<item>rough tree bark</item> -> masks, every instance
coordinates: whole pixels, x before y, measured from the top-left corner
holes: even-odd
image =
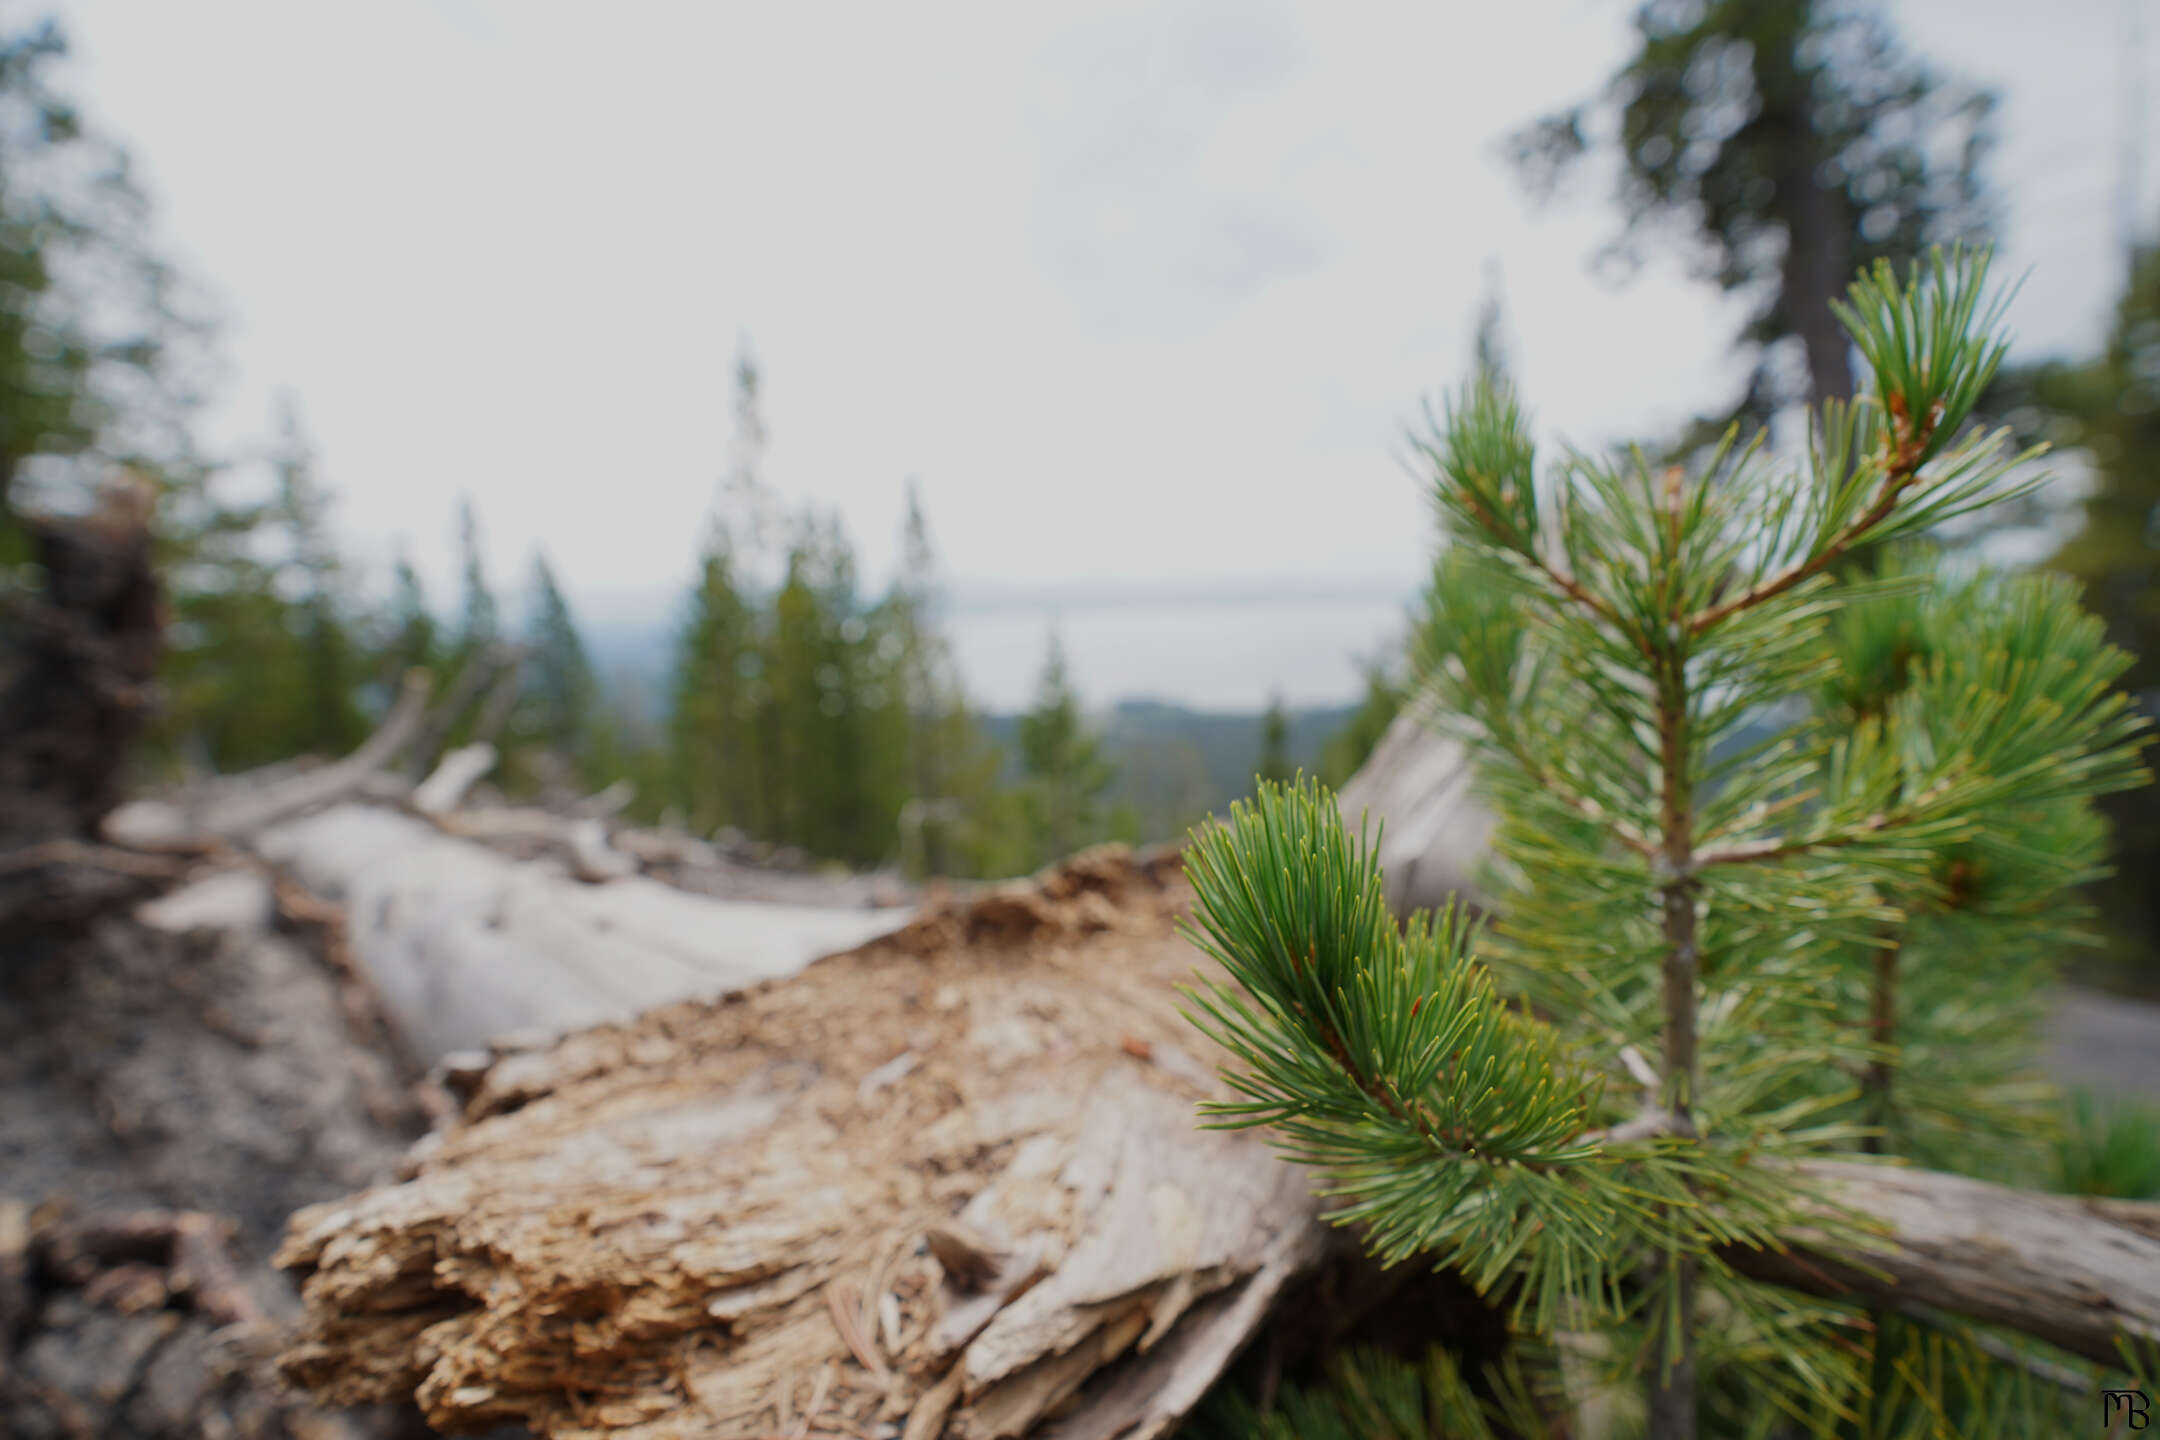
[[[1387,902],[1397,915],[1441,907],[1454,895],[1484,909],[1491,905],[1478,883],[1477,867],[1486,852],[1494,823],[1493,815],[1472,795],[1473,771],[1468,753],[1458,742],[1435,733],[1422,707],[1414,704],[1395,719],[1366,762],[1338,794],[1338,808],[1351,830],[1380,820],[1377,857],[1385,872]]]
[[[279,1259],[301,1277],[308,1329],[285,1357],[289,1375],[338,1403],[413,1395],[436,1427],[459,1431],[515,1419],[553,1437],[803,1435],[1141,1437],[1164,1435],[1262,1323],[1273,1299],[1324,1260],[1330,1236],[1302,1173],[1277,1160],[1258,1135],[1195,1130],[1193,1102],[1218,1091],[1211,1054],[1180,1016],[1175,985],[1199,959],[1171,928],[1187,896],[1170,860],[1095,851],[1046,876],[928,914],[900,933],[720,1002],[675,1005],[534,1049],[506,1049],[459,1072],[463,1115],[413,1154],[410,1180],[297,1214]],[[1936,1306],[2031,1330],[2082,1355],[2111,1354],[2115,1331],[2160,1338],[2160,1209],[2027,1196],[1955,1177],[1847,1165],[1814,1168],[1827,1196],[1881,1219],[1885,1235],[1865,1257],[1818,1253],[1801,1234],[1784,1261],[1755,1257],[1767,1277]]]
[[[1099,851],[1050,875],[925,917],[901,933],[723,1002],[672,1006],[535,1051],[508,1052],[469,1075],[463,1121],[416,1152],[411,1181],[299,1214],[280,1258],[302,1276],[310,1329],[286,1356],[289,1374],[339,1403],[414,1394],[435,1426],[458,1430],[518,1419],[553,1435],[851,1433],[990,1437],[1033,1433],[1055,1412],[1060,1437],[1165,1434],[1235,1354],[1288,1281],[1316,1266],[1326,1246],[1303,1175],[1247,1136],[1194,1131],[1191,1106],[1216,1085],[1175,1002],[1192,954],[1170,931],[1181,888],[1167,866]]]

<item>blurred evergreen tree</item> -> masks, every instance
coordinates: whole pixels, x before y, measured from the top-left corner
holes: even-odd
[[[567,600],[562,594],[545,553],[534,555],[532,596],[521,704],[514,729],[518,740],[548,748],[567,760],[578,779],[594,778],[582,774],[590,759],[597,708],[596,686],[589,658]]]
[[[1286,783],[1292,778],[1292,768],[1289,756],[1289,721],[1280,694],[1273,695],[1260,723],[1260,747],[1256,770],[1259,780]]]
[[[763,635],[766,622],[758,590],[776,528],[776,506],[759,479],[765,431],[759,407],[760,375],[745,345],[734,370],[734,451],[719,487],[700,558],[698,576],[679,635],[668,722],[669,792],[700,834],[721,826],[769,837],[780,800],[773,786],[770,717],[760,714],[770,695]]]
[[[367,726],[358,701],[364,670],[344,564],[329,533],[330,496],[316,480],[313,454],[291,397],[281,400],[272,464],[277,485],[271,515],[283,535],[278,598],[293,608],[287,619],[297,645],[295,672],[288,682],[296,693],[297,713],[289,743],[294,750],[323,755],[342,755],[363,740]]]
[[[1131,738],[1119,743],[1106,830],[1109,838],[1136,845],[1176,840],[1207,818],[1217,796],[1201,746],[1189,737],[1175,736],[1160,738]]]
[[[416,667],[439,673],[442,663],[439,628],[426,599],[423,584],[401,544],[394,569],[393,588],[381,632],[381,672],[378,679],[393,695],[404,673]]]
[[[748,829],[755,823],[753,779],[759,762],[752,693],[762,667],[755,612],[738,587],[734,569],[734,549],[724,525],[714,525],[700,561],[700,579],[690,601],[677,646],[669,731],[674,791],[698,833],[707,833],[720,824]]]
[[[1404,687],[1384,661],[1376,658],[1363,662],[1365,694],[1348,721],[1323,746],[1318,768],[1319,779],[1332,788],[1341,788],[1363,765],[1400,712],[1405,696]]]
[[[1193,1018],[1235,1056],[1230,1099],[1203,1107],[1223,1126],[1272,1125],[1281,1150],[1323,1170],[1342,1219],[1387,1266],[1412,1258],[1452,1267],[1508,1313],[1509,1354],[1482,1377],[1348,1362],[1326,1403],[1220,1415],[1239,1436],[1403,1433],[1579,1435],[1584,1395],[1633,1389],[1615,1431],[1657,1437],[2064,1435],[2113,1368],[2084,1361],[2071,1388],[2059,1363],[1950,1315],[1768,1291],[1739,1261],[1830,1213],[1792,1161],[1889,1155],[1993,1178],[2041,1163],[2054,1097],[2032,1077],[2039,1021],[2080,908],[2068,894],[2106,855],[2092,799],[2149,781],[2138,756],[2151,731],[2114,686],[2130,665],[2060,577],[1947,571],[1914,538],[2035,478],[1966,419],[2005,353],[1985,258],[1950,252],[1901,278],[1884,263],[1852,285],[1846,324],[1871,363],[1872,394],[1820,407],[1815,447],[1791,464],[1729,449],[1705,471],[1567,452],[1548,503],[1529,426],[1512,388],[1474,380],[1417,447],[1461,562],[1435,576],[1445,625],[1426,634],[1437,721],[1468,749],[1492,811],[1499,921],[1481,933],[1458,908],[1397,924],[1377,865],[1325,789],[1268,787],[1187,849],[1198,942],[1232,977],[1200,997]],[[2131,1132],[2082,1177],[2150,1184]],[[1838,578],[1837,558],[1860,546],[1891,546],[1872,579]]]
[[[1318,766],[1318,779],[1339,790],[1363,766],[1424,678],[1418,673],[1417,656],[1427,650],[1426,638],[1436,625],[1444,624],[1443,596],[1448,570],[1458,562],[1443,530],[1433,574],[1409,620],[1407,640],[1391,656],[1368,657],[1361,661],[1365,688],[1361,702],[1346,723],[1324,743]],[[1511,384],[1505,318],[1498,267],[1489,265],[1472,346],[1471,373],[1477,383],[1498,387]],[[1409,678],[1403,677],[1407,655]]]
[[[23,584],[13,568],[28,559],[15,517],[27,481],[49,502],[71,503],[112,464],[124,464],[200,501],[206,477],[188,432],[207,327],[186,313],[178,278],[149,246],[147,207],[123,150],[89,131],[74,103],[52,85],[51,70],[67,51],[63,32],[49,18],[0,35],[0,583]],[[189,514],[197,522],[225,517]]]
[[[803,518],[788,556],[785,581],[774,599],[766,661],[769,715],[764,731],[772,741],[765,778],[773,801],[772,837],[816,855],[860,863],[876,859],[896,841],[897,800],[885,816],[875,794],[867,710],[849,682],[859,672],[867,626],[857,613],[854,558],[835,517],[811,516]]]
[[[671,697],[668,790],[698,829],[728,825],[746,836],[859,866],[877,864],[906,849],[910,866],[926,872],[972,874],[1013,865],[1018,852],[1010,808],[996,790],[1001,757],[983,738],[966,703],[938,620],[936,567],[920,496],[911,486],[900,570],[889,592],[873,605],[861,593],[853,550],[836,515],[804,514],[787,522],[758,475],[764,437],[758,370],[745,354],[735,372],[737,439],[678,646]],[[791,529],[783,555],[769,553],[785,527]]]
[[[1023,799],[1035,861],[1039,864],[1059,859],[1097,838],[1103,798],[1115,779],[1115,769],[1103,755],[1101,740],[1086,721],[1068,676],[1062,643],[1053,628],[1034,706],[1018,720],[1017,733],[1023,777]]]
[[[1763,422],[1783,406],[1854,393],[1850,344],[1830,309],[1851,274],[1883,258],[1903,266],[1937,242],[1984,238],[1995,218],[1982,170],[1992,145],[1992,92],[1953,82],[1905,52],[1878,8],[1826,0],[1649,0],[1636,9],[1636,51],[1596,99],[1551,114],[1508,138],[1511,155],[1533,193],[1547,197],[1588,152],[1614,145],[1621,161],[1616,197],[1626,224],[1599,258],[1632,273],[1649,241],[1671,240],[1689,256],[1694,271],[1729,292],[1759,297],[1738,342],[1755,356],[1747,388],[1732,412],[1709,420],[1698,436],[1712,437],[1734,417]]]
[[[67,48],[58,24],[45,20],[0,30],[0,679],[12,662],[21,605],[39,586],[19,518],[25,511],[86,509],[90,492],[120,469],[157,482],[161,492],[155,536],[169,615],[164,704],[145,739],[139,767],[165,768],[185,750],[199,766],[212,760],[189,703],[200,698],[230,705],[234,690],[209,682],[205,657],[220,646],[224,617],[243,619],[256,639],[274,639],[278,626],[264,623],[273,600],[250,541],[263,507],[225,504],[189,433],[207,355],[208,326],[199,318],[200,305],[151,247],[148,208],[123,149],[95,133],[52,77]]]
[[[500,622],[497,604],[487,581],[476,513],[470,498],[460,500],[458,537],[462,569],[462,586],[460,620],[455,638],[455,658],[461,664],[476,655],[487,645],[500,637]]]
[[[1986,402],[2023,443],[2046,441],[2060,450],[2083,451],[2092,470],[2078,526],[2047,564],[2084,584],[2084,604],[2105,622],[2109,640],[2135,657],[2122,683],[2149,715],[2160,715],[2160,246],[2138,250],[2102,353],[2081,362],[2052,361],[2006,374]],[[2106,796],[2098,803],[2116,831],[2116,873],[2095,887],[2108,937],[2110,978],[2160,991],[2160,893],[2148,879],[2160,866],[2160,804],[2149,789]]]
[[[938,570],[919,484],[909,481],[900,565],[891,593],[875,623],[875,654],[890,657],[893,691],[905,720],[904,790],[913,810],[902,810],[903,849],[911,842],[913,867],[928,875],[980,875],[1026,864],[1013,851],[997,791],[1003,758],[984,736],[967,702],[942,623]]]

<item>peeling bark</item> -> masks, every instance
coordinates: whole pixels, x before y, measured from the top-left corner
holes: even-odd
[[[552,1435],[763,1435],[821,1422],[844,1433],[886,1421],[917,1437],[1165,1435],[1261,1323],[1285,1283],[1316,1266],[1327,1244],[1305,1177],[1248,1135],[1194,1130],[1193,1103],[1216,1090],[1173,991],[1195,957],[1170,931],[1183,888],[1163,862],[1137,864],[1113,850],[1082,856],[1041,883],[1008,886],[792,978],[714,1003],[675,1005],[538,1050],[501,1053],[471,1083],[461,1123],[423,1146],[407,1183],[297,1214],[279,1260],[301,1276],[310,1329],[285,1357],[288,1374],[338,1404],[415,1395],[433,1425],[454,1431],[519,1420]]]
[[[1167,861],[1094,852],[1044,876],[938,909],[895,935],[722,1001],[678,1004],[531,1048],[504,1047],[461,1072],[462,1114],[415,1150],[406,1182],[297,1214],[279,1258],[300,1277],[308,1326],[284,1358],[288,1376],[338,1404],[414,1396],[433,1425],[452,1433],[515,1420],[551,1437],[844,1434],[971,1440],[1024,1435],[1130,1440],[1167,1434],[1259,1328],[1285,1287],[1321,1266],[1331,1239],[1302,1172],[1277,1159],[1260,1135],[1196,1129],[1194,1102],[1217,1093],[1210,1053],[1179,1014],[1176,985],[1201,959],[1171,928],[1188,895]],[[1764,1278],[1959,1311],[2091,1354],[2117,1330],[2160,1336],[2160,1208],[2034,1197],[1956,1177],[1856,1165],[1814,1166],[1833,1197],[1883,1221],[1884,1239],[1864,1256],[1824,1255],[1815,1236],[1795,1235],[1792,1255],[1734,1257]]]

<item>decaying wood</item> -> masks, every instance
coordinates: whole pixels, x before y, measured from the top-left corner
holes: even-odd
[[[1943,1310],[2014,1329],[2103,1364],[2120,1365],[2119,1333],[2160,1344],[2160,1206],[2029,1193],[1951,1175],[1854,1163],[1811,1162],[1801,1167],[1828,1198],[1888,1227],[1883,1243],[1857,1256],[1833,1254],[1797,1235],[1791,1253],[1779,1254],[1729,1247],[1724,1258],[1743,1273],[1803,1290]]]
[[[472,786],[492,769],[497,758],[494,746],[483,740],[459,748],[446,754],[427,778],[413,790],[409,802],[416,811],[432,817],[439,817],[456,809]]]
[[[504,1032],[531,1029],[557,1032],[694,995],[710,995],[801,969],[811,961],[901,927],[906,911],[736,902],[691,894],[636,874],[598,885],[578,882],[557,860],[526,861],[456,837],[421,818],[374,805],[348,803],[276,825],[254,837],[254,849],[320,897],[344,907],[352,951],[422,1060],[483,1047]],[[453,812],[441,824],[455,826],[485,812]],[[542,815],[551,835],[565,823]]]
[[[636,785],[625,777],[612,782],[601,790],[581,800],[574,808],[574,813],[581,818],[608,819],[620,813],[634,801],[637,793]]]
[[[425,1146],[411,1181],[297,1215],[280,1260],[302,1275],[311,1328],[287,1356],[288,1373],[335,1401],[415,1395],[434,1425],[456,1429],[518,1419],[555,1436],[866,1432],[882,1418],[912,1434],[984,1437],[1031,1433],[1064,1405],[1060,1436],[1163,1435],[1258,1325],[1283,1285],[1316,1263],[1326,1243],[1303,1175],[1245,1135],[1193,1130],[1193,1104],[1214,1087],[1174,999],[1193,954],[1169,930],[1181,887],[1164,869],[1110,853],[1080,857],[1047,880],[948,909],[790,980],[713,1003],[677,1005],[498,1059],[478,1076],[460,1125]],[[964,1233],[979,1259],[949,1277],[939,1258]]]
[[[408,673],[399,699],[375,733],[349,756],[273,783],[233,786],[207,802],[190,818],[194,830],[229,839],[250,837],[289,816],[336,801],[355,792],[369,778],[393,761],[412,739],[425,713],[430,682],[426,672],[416,669]]]
[[[1193,1102],[1220,1090],[1173,987],[1200,959],[1169,927],[1186,894],[1164,869],[1096,852],[1035,883],[1002,887],[788,979],[718,1002],[676,1005],[470,1068],[460,1122],[416,1151],[409,1181],[297,1215],[280,1258],[302,1277],[310,1328],[287,1356],[288,1374],[335,1401],[414,1394],[434,1425],[453,1430],[517,1419],[555,1437],[867,1433],[880,1420],[916,1437],[1164,1435],[1253,1334],[1282,1289],[1320,1263],[1330,1236],[1304,1180],[1253,1133],[1196,1130]],[[1815,1166],[1830,1195],[1883,1223],[1883,1238],[1863,1256],[1823,1255],[1816,1237],[1796,1234],[1791,1258],[1737,1257],[1765,1278],[1925,1304],[2035,1333],[2088,1356],[2117,1331],[2160,1336],[2160,1208],[2035,1197],[1957,1177],[1858,1165]]]
[[[582,881],[596,883],[623,878],[637,873],[639,867],[637,859],[611,846],[605,821],[589,817],[569,820],[566,831],[567,845],[574,877]]]
[[[1478,874],[1494,824],[1492,815],[1471,793],[1474,775],[1470,757],[1460,742],[1436,732],[1425,709],[1413,704],[1393,722],[1365,764],[1337,796],[1341,815],[1354,833],[1369,820],[1379,832],[1377,857],[1385,872],[1387,902],[1398,916],[1420,909],[1438,909],[1458,894],[1469,902],[1489,909],[1490,898],[1481,891]]]
[[[491,744],[501,732],[518,699],[526,652],[523,646],[509,645],[501,651],[498,671],[476,717],[471,736],[472,743]]]
[[[599,817],[566,817],[527,807],[496,806],[467,811],[452,811],[430,816],[444,833],[493,845],[526,859],[552,855],[564,861],[573,877],[586,883],[601,883],[638,874],[640,857],[615,847],[610,838],[607,823]]]
[[[501,641],[480,647],[468,656],[440,701],[421,724],[406,753],[406,777],[417,783],[430,772],[456,723],[506,667],[512,665],[516,647]]]

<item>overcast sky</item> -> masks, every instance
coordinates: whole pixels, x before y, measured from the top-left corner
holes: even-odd
[[[1377,5],[1197,0],[1138,4],[568,4],[526,0],[73,0],[74,82],[94,120],[136,154],[168,250],[222,300],[230,377],[209,434],[232,449],[268,434],[275,392],[295,392],[351,549],[380,577],[400,535],[447,604],[457,495],[474,497],[498,586],[516,589],[540,545],[591,614],[662,603],[688,579],[702,518],[729,451],[731,362],[746,336],[766,376],[767,480],[789,501],[840,507],[873,581],[891,565],[906,477],[919,476],[948,576],[972,586],[1413,586],[1428,552],[1426,503],[1395,458],[1403,423],[1461,372],[1488,266],[1500,274],[1517,368],[1542,428],[1595,442],[1655,431],[1730,394],[1740,378],[1726,345],[1738,313],[1666,262],[1617,292],[1594,280],[1586,261],[1617,224],[1600,181],[1543,213],[1524,202],[1496,150],[1506,130],[1596,87],[1626,51],[1628,5],[1575,0]],[[2115,211],[2126,92],[2123,0],[1910,0],[1894,7],[1909,42],[1945,65],[2002,88],[2008,268],[2033,271],[2011,316],[2026,354],[2093,343],[2119,273]]]

